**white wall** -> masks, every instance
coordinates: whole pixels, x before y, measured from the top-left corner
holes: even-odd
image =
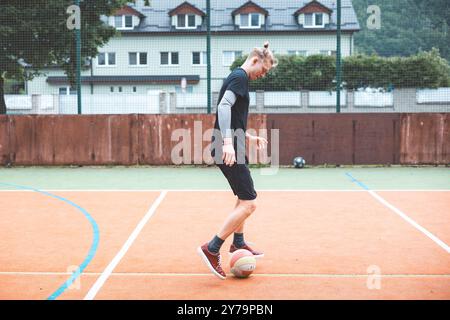
[[[129,75],[200,75],[200,83],[193,86],[194,93],[206,92],[207,66],[192,66],[192,51],[206,51],[206,37],[202,36],[123,36],[110,40],[104,47],[99,48],[99,52],[116,52],[116,66],[98,66],[95,58],[93,71],[94,75],[124,76]],[[244,55],[249,53],[254,47],[261,47],[266,40],[270,41],[272,49],[278,54],[286,54],[291,50],[306,50],[310,54],[318,54],[322,50],[335,50],[335,35],[328,34],[269,35],[256,35],[229,35],[213,36],[211,40],[212,50],[212,91],[219,91],[223,80],[230,73],[229,66],[223,66],[223,51],[242,51]],[[40,77],[28,82],[28,94],[57,94],[59,86],[47,84],[46,77]],[[179,51],[179,66],[160,66],[160,53],[164,51]],[[147,52],[148,65],[144,66],[129,66],[128,52]],[[342,41],[342,55],[347,57],[350,53],[350,36],[344,33]],[[137,85],[144,92],[150,88],[157,89],[165,87],[171,92],[175,92],[175,84],[171,85]],[[61,70],[48,70],[48,76],[60,76],[65,75]],[[109,93],[109,86],[101,85],[98,92],[95,88],[94,93]],[[90,93],[90,86],[82,86],[83,94]],[[90,70],[83,71],[83,75],[90,75]],[[125,86],[133,87],[133,83]]]

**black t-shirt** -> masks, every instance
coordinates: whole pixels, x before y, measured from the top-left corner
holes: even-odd
[[[239,67],[232,71],[223,84],[219,94],[218,102],[219,104],[224,94],[227,90],[231,90],[236,96],[236,101],[231,110],[231,127],[234,131],[234,146],[238,163],[241,163],[238,157],[245,157],[245,162],[249,162],[245,156],[245,132],[247,127],[247,123],[249,104],[249,93],[248,84],[249,80],[247,74],[244,69]],[[214,127],[216,129],[212,137],[211,153],[212,157],[215,157],[215,150],[219,151],[220,157],[215,158],[217,164],[217,159],[221,159],[222,149],[222,137],[220,133],[220,129],[218,119],[218,113],[216,110],[216,115]]]

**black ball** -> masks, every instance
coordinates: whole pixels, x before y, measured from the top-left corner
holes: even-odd
[[[294,164],[295,168],[303,168],[305,166],[306,162],[302,157],[295,157],[293,161],[293,166]]]

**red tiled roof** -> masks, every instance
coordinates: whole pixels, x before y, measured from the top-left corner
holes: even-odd
[[[128,6],[126,6],[120,9],[115,12],[114,11],[114,16],[129,15],[137,16],[141,18],[145,16],[140,12]]]
[[[268,15],[268,11],[261,7],[255,3],[251,1],[249,1],[245,3],[245,4],[238,8],[233,11],[232,12],[233,17],[234,16],[238,14],[256,13],[260,13],[265,15],[266,16]]]
[[[296,16],[303,13],[324,13],[331,14],[333,11],[329,8],[325,6],[316,0],[313,0],[295,12],[294,15]]]
[[[186,1],[175,8],[169,11],[169,16],[172,16],[180,14],[194,14],[202,16],[205,16],[206,14],[204,12],[197,8],[193,5]]]

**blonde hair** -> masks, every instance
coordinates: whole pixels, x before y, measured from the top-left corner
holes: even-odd
[[[278,65],[278,61],[275,57],[273,53],[269,48],[269,43],[270,42],[266,41],[263,48],[254,48],[250,53],[247,59],[248,60],[254,57],[257,57],[263,61],[268,61],[271,63],[272,67],[273,68],[277,66]]]

